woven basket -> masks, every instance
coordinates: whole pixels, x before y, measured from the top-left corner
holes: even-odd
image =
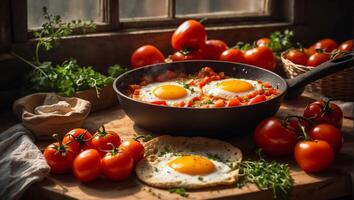
[[[352,67],[344,70],[331,75],[325,77],[321,79],[311,83],[305,87],[305,90],[312,93],[316,93],[323,96],[334,99],[338,100],[347,101],[354,101],[354,63]],[[289,60],[285,58],[286,51],[281,54],[281,58],[284,68],[284,70],[288,78],[293,78],[314,68],[312,67],[295,64]]]

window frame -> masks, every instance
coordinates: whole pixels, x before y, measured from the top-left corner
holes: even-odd
[[[215,15],[211,18],[207,19],[204,23],[206,27],[225,27],[231,25],[240,25],[242,26],[255,24],[260,25],[265,25],[273,23],[284,23],[290,25],[298,24],[302,22],[301,15],[302,17],[301,10],[303,10],[304,0],[286,0],[282,1],[278,0],[268,0],[269,14],[260,16],[249,16]],[[176,17],[175,12],[175,0],[168,0],[168,18],[156,18],[149,20],[124,21],[120,21],[119,16],[119,0],[103,0],[103,13],[104,23],[97,23],[96,30],[92,33],[122,32],[129,33],[130,31],[143,30],[162,30],[174,27],[191,17],[188,16],[184,17]],[[28,30],[27,23],[27,0],[10,0],[11,10],[13,43],[21,43],[33,39],[33,34],[34,30]],[[80,37],[79,32],[74,31],[74,35]],[[194,19],[200,20],[202,18],[195,17]]]

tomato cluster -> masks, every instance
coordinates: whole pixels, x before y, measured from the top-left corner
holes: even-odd
[[[310,104],[305,108],[303,116],[289,116],[282,119],[271,117],[265,119],[257,125],[254,134],[255,141],[258,147],[262,148],[264,152],[272,156],[282,156],[294,153],[295,160],[302,169],[307,172],[319,172],[328,168],[333,162],[335,154],[340,152],[343,142],[343,138],[340,129],[342,125],[343,115],[342,110],[335,104],[329,101],[320,100]]]
[[[56,134],[54,136],[58,142],[51,144],[45,148],[43,155],[51,169],[51,173],[60,174],[71,172],[74,174],[75,178],[82,182],[88,182],[94,180],[103,173],[109,180],[122,180],[128,178],[133,170],[134,164],[144,157],[144,148],[141,143],[133,139],[122,142],[119,135],[113,131],[106,131],[104,126],[93,135],[86,130],[81,128],[74,129],[68,132],[61,141]]]
[[[152,64],[158,63],[188,60],[198,60],[202,59],[213,60],[218,60],[236,62],[250,64],[273,71],[275,70],[276,60],[271,49],[266,46],[266,38],[261,41],[256,47],[246,50],[237,49],[236,47],[229,48],[227,44],[224,41],[216,39],[207,39],[207,33],[204,26],[200,22],[193,20],[187,20],[180,25],[174,32],[171,38],[171,46],[176,51],[165,60],[164,57],[160,50],[151,45],[145,45],[134,51],[131,57],[131,67],[136,68]]]
[[[302,50],[298,49],[293,49],[289,50],[285,57],[286,58],[296,64],[302,65],[305,66],[315,67],[321,64],[342,53],[349,52],[353,51],[353,40],[349,40],[342,42],[338,47],[338,44],[333,39],[327,38],[319,41],[309,47]]]

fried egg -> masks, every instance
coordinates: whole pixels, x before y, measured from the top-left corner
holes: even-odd
[[[139,96],[139,99],[146,102],[162,101],[166,101],[167,105],[172,105],[176,103],[182,102],[182,101],[186,103],[196,98],[201,96],[201,92],[200,88],[193,86],[189,86],[181,82],[173,82],[169,81],[171,82],[164,82],[152,83],[142,87],[141,88]]]
[[[212,96],[227,99],[231,99],[237,97],[235,96],[239,96],[241,97],[251,93],[258,90],[262,88],[262,85],[256,81],[244,79],[243,79],[230,78],[226,79],[215,81],[210,82],[203,87],[203,93],[209,96]]]
[[[171,188],[182,187],[188,189],[196,189],[219,185],[227,185],[234,184],[238,179],[238,174],[239,170],[238,165],[242,158],[242,154],[240,150],[228,143],[218,140],[199,137],[184,137],[160,136],[152,140],[145,144],[145,155],[143,159],[137,163],[135,170],[139,179],[149,185],[161,188]]]

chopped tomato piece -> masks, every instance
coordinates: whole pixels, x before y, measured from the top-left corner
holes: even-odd
[[[266,100],[266,96],[264,95],[257,95],[256,97],[252,98],[248,104],[253,104],[261,102]]]
[[[241,104],[241,103],[237,97],[235,98],[234,98],[229,101],[227,106],[229,107],[238,106]]]
[[[140,93],[140,89],[135,89],[133,94],[135,95],[139,95]]]
[[[225,105],[225,101],[223,99],[219,99],[217,100],[212,104],[209,106],[214,108],[217,107],[224,107]]]
[[[193,101],[188,101],[187,103],[187,107],[191,107],[193,105]]]
[[[272,88],[272,87],[271,83],[267,82],[263,82],[265,83],[262,83],[265,88]]]
[[[167,105],[166,101],[153,101],[150,103],[157,105]]]

